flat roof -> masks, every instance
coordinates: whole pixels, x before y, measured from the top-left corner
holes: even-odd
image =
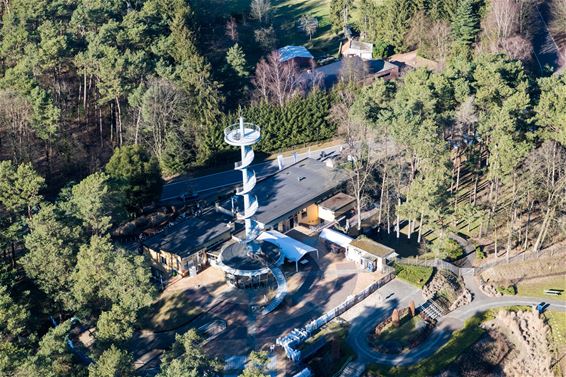
[[[255,216],[256,220],[265,225],[272,225],[274,221],[279,221],[286,216],[304,208],[344,183],[349,177],[348,173],[342,169],[328,167],[324,162],[310,158],[306,158],[279,171],[275,174],[258,182],[252,193],[258,197],[259,208]]]
[[[395,254],[395,250],[391,248],[377,242],[365,236],[360,236],[353,241],[349,244],[368,253],[381,258],[385,258],[392,254]]]
[[[228,224],[228,217],[215,211],[210,211],[205,214],[195,217],[191,217],[163,230],[159,233],[143,241],[143,245],[155,251],[162,250],[179,256],[182,258],[188,257],[203,248],[207,243],[215,238],[233,230]]]
[[[353,49],[369,52],[373,52],[373,44],[371,43],[366,42],[362,42],[356,39],[353,39],[350,44],[350,48]]]
[[[355,198],[351,196],[344,193],[340,192],[328,199],[320,203],[319,202],[319,207],[327,209],[333,212],[337,211],[355,201]]]
[[[322,75],[323,84],[325,88],[329,88],[336,84],[340,79],[341,72],[344,60],[345,59],[351,59],[347,57],[335,62],[315,68],[315,72]],[[373,75],[392,70],[398,69],[399,67],[387,61],[379,59],[371,60],[364,61],[368,68],[368,75]],[[305,72],[307,79],[309,77]]]

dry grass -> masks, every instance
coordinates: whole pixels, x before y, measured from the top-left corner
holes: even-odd
[[[560,275],[558,276],[529,280],[524,281],[520,282],[516,285],[518,295],[533,297],[552,298],[558,298],[566,296],[566,275]],[[548,289],[558,289],[564,291],[561,296],[550,296],[544,294],[544,290]]]
[[[514,262],[497,266],[489,269],[482,273],[482,278],[486,281],[501,285],[518,284],[528,278],[543,277],[551,275],[556,276],[563,273],[566,277],[566,264],[562,262],[564,253],[551,257],[544,257],[540,259]]]

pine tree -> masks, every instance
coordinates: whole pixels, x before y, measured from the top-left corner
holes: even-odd
[[[241,47],[236,43],[235,45],[228,49],[226,56],[226,60],[228,64],[236,73],[239,77],[243,78],[248,76],[248,72],[246,68],[246,62],[245,55]]]
[[[475,42],[477,35],[480,30],[479,26],[480,22],[479,7],[478,0],[462,0],[459,5],[454,16],[452,26],[455,42],[463,46],[469,46]]]
[[[349,22],[350,12],[353,4],[353,0],[331,0],[330,5],[330,15],[329,15],[333,30],[336,32],[342,32]]]

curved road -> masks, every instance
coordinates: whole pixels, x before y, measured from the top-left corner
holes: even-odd
[[[488,297],[479,292],[474,288],[467,285],[474,294],[474,300],[469,304],[460,308],[441,318],[431,336],[428,340],[416,349],[401,355],[384,354],[373,351],[367,342],[368,335],[379,321],[384,320],[391,312],[383,307],[373,307],[374,313],[368,313],[367,317],[373,320],[365,320],[353,324],[347,340],[358,356],[358,360],[362,362],[373,362],[390,365],[412,365],[436,352],[451,336],[452,332],[462,328],[466,320],[483,311],[493,308],[515,305],[534,305],[544,301],[551,305],[546,310],[566,311],[566,300],[560,300],[546,299],[518,296]],[[402,299],[397,306],[407,306],[407,299]]]

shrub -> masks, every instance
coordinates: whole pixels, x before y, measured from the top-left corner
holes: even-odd
[[[455,241],[449,238],[445,237],[435,239],[430,247],[431,251],[437,255],[441,258],[449,261],[453,261],[459,259],[464,253],[463,248]]]
[[[432,267],[412,265],[396,263],[394,266],[395,268],[397,277],[406,281],[421,288],[429,281],[433,273],[433,269]]]
[[[514,285],[512,285],[505,287],[501,286],[497,288],[497,291],[504,295],[514,295],[517,293],[516,288]]]
[[[475,254],[477,259],[481,260],[485,258],[486,257],[486,253],[482,250],[480,246],[477,246],[475,250]]]

